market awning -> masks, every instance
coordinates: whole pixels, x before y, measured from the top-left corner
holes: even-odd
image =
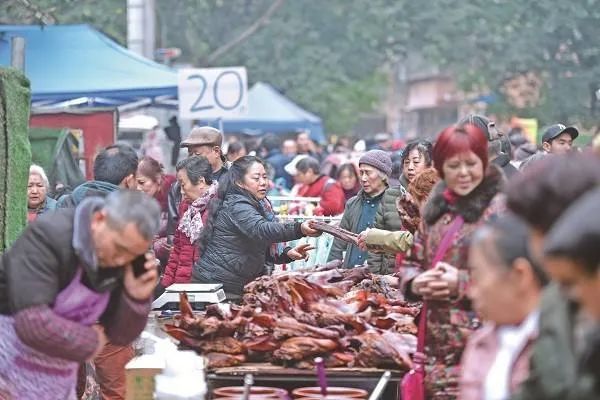
[[[68,106],[87,105],[118,105],[146,100],[153,102],[160,97],[177,97],[177,75],[174,70],[137,55],[117,43],[88,25],[51,25],[47,26],[27,25],[0,25],[0,65],[10,65],[10,41],[12,36],[20,36],[26,39],[25,72],[31,82],[32,90],[32,101],[38,105],[54,105],[58,102],[66,102]]]

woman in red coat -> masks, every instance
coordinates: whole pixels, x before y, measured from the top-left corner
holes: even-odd
[[[487,137],[477,126],[468,124],[463,127],[449,127],[439,135],[432,152],[434,165],[441,179],[432,190],[422,211],[421,223],[416,233],[410,255],[401,263],[399,274],[406,299],[411,301],[426,300],[428,312],[420,317],[426,318],[425,345],[421,352],[426,354],[425,371],[425,387],[428,399],[443,400],[456,400],[458,393],[458,380],[460,373],[460,360],[469,335],[479,326],[480,320],[467,295],[471,272],[468,267],[468,256],[469,246],[475,230],[487,221],[504,211],[504,199],[501,191],[504,181],[504,174],[493,164],[488,165]],[[442,255],[437,254],[448,232],[452,233],[450,245]]]
[[[182,199],[179,209],[180,221],[175,233],[173,246],[161,283],[165,288],[175,283],[187,283],[191,281],[192,268],[199,255],[198,241],[206,220],[206,211],[211,200],[215,197],[218,187],[218,183],[212,179],[212,169],[207,159],[199,156],[193,156],[179,162],[176,167],[177,171],[177,179],[181,185]]]

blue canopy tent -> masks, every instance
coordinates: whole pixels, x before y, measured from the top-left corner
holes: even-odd
[[[223,118],[222,120],[201,120],[202,123],[206,123],[216,127],[220,124],[225,132],[237,132],[252,135],[261,135],[269,132],[277,134],[291,133],[305,131],[309,132],[312,139],[318,142],[326,142],[321,119],[317,116],[303,109],[281,94],[271,86],[265,83],[258,82],[248,91],[248,112],[245,116]]]
[[[151,106],[177,107],[177,72],[172,69],[135,54],[88,25],[0,25],[0,65],[10,65],[11,37],[20,36],[26,39],[25,72],[31,82],[33,107],[56,108],[81,107],[117,107],[121,110]],[[246,116],[235,118],[226,118],[221,121],[226,132],[237,132],[254,135],[259,135],[269,132],[281,134],[308,131],[313,139],[320,142],[325,140],[321,118],[304,110],[267,84],[258,82],[250,90],[248,96],[249,110]],[[217,127],[219,121],[203,121]]]
[[[155,104],[162,99],[177,98],[177,75],[174,70],[137,55],[123,47],[88,25],[51,25],[47,26],[27,25],[0,25],[0,65],[10,65],[10,42],[12,36],[20,36],[26,39],[25,72],[31,82],[32,90],[32,101],[34,106],[68,107],[81,105],[90,106],[116,106],[137,102]]]

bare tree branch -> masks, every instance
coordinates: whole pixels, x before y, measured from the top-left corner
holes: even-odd
[[[56,24],[56,18],[52,15],[50,11],[45,11],[41,9],[42,8],[32,3],[28,0],[19,0],[18,3],[20,3],[25,9],[31,13],[31,18],[38,22],[44,25]]]
[[[285,0],[275,0],[260,18],[259,18],[243,32],[235,38],[214,51],[206,58],[205,63],[209,66],[220,57],[250,37],[261,28],[269,23],[270,18],[283,4]]]

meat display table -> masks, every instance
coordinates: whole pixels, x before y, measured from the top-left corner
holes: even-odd
[[[211,393],[213,389],[225,386],[243,386],[243,379],[246,374],[253,374],[255,386],[269,386],[283,388],[290,392],[297,388],[309,386],[317,386],[317,378],[314,370],[289,368],[265,363],[246,363],[236,367],[219,368],[207,373],[208,386]],[[359,388],[372,392],[385,370],[369,368],[327,368],[327,378],[329,386],[339,386]],[[384,400],[394,400],[399,399],[397,392],[399,384],[404,372],[392,370],[392,376],[384,393],[379,399]]]

